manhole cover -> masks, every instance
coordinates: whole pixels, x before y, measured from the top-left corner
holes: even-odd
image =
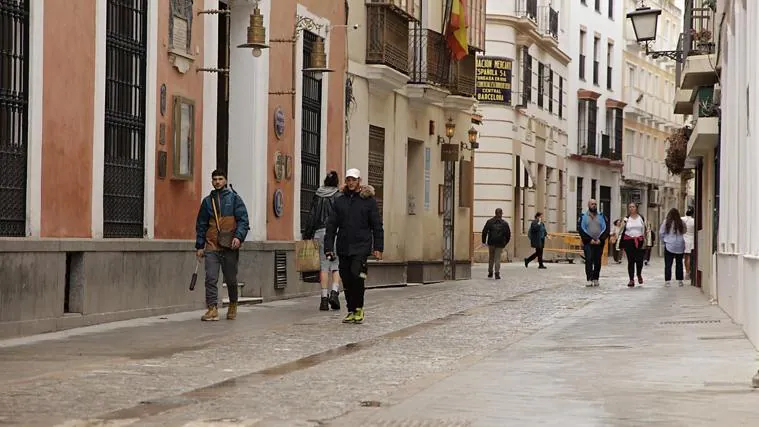
[[[706,320],[702,319],[700,320],[693,320],[671,321],[664,321],[660,322],[660,324],[665,325],[676,325],[699,324],[710,324],[721,323],[721,320]]]

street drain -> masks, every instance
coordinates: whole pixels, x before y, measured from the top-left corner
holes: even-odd
[[[716,336],[698,337],[699,340],[725,340],[746,339],[745,335],[729,335],[727,336]]]
[[[666,325],[676,325],[699,324],[712,324],[721,323],[721,320],[708,320],[703,319],[699,320],[693,320],[671,321],[663,321],[659,324]]]
[[[379,407],[381,406],[381,402],[377,401],[361,401],[360,404],[360,406],[365,407]]]
[[[631,346],[621,345],[596,345],[594,346],[566,346],[547,348],[546,351],[564,352],[581,351],[608,350],[622,350],[631,349]]]

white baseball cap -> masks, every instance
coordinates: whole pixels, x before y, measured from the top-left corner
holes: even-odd
[[[360,179],[360,173],[359,169],[353,168],[349,169],[348,169],[346,173],[346,178],[350,177],[358,179]]]

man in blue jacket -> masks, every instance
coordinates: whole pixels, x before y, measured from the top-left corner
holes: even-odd
[[[343,320],[344,323],[361,323],[364,319],[364,306],[365,280],[367,273],[367,258],[371,254],[381,261],[384,245],[384,231],[373,187],[369,185],[362,186],[359,169],[349,169],[346,174],[343,196],[335,199],[333,211],[328,220],[324,242],[325,254],[329,259],[334,259],[335,250],[339,259],[339,271],[343,284],[348,314]]]
[[[220,267],[223,273],[227,288],[230,301],[227,313],[227,319],[232,320],[236,319],[238,297],[237,276],[239,256],[239,249],[246,236],[249,229],[249,221],[246,207],[239,195],[227,186],[227,180],[225,172],[217,169],[212,172],[212,184],[214,188],[209,195],[202,200],[196,222],[196,253],[198,258],[205,258],[205,297],[208,310],[201,318],[202,321],[218,321],[218,289],[217,285]]]
[[[585,269],[586,273],[587,287],[595,287],[599,286],[599,279],[601,267],[601,262],[604,246],[609,234],[609,226],[608,221],[601,212],[598,212],[597,204],[596,200],[592,199],[588,203],[588,211],[582,214],[578,222],[577,228],[582,241],[585,257]]]

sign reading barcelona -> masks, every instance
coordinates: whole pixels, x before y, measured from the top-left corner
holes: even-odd
[[[512,76],[512,60],[508,58],[483,56],[476,58],[476,97],[479,102],[484,103],[494,103],[510,105],[512,90],[511,86]]]

